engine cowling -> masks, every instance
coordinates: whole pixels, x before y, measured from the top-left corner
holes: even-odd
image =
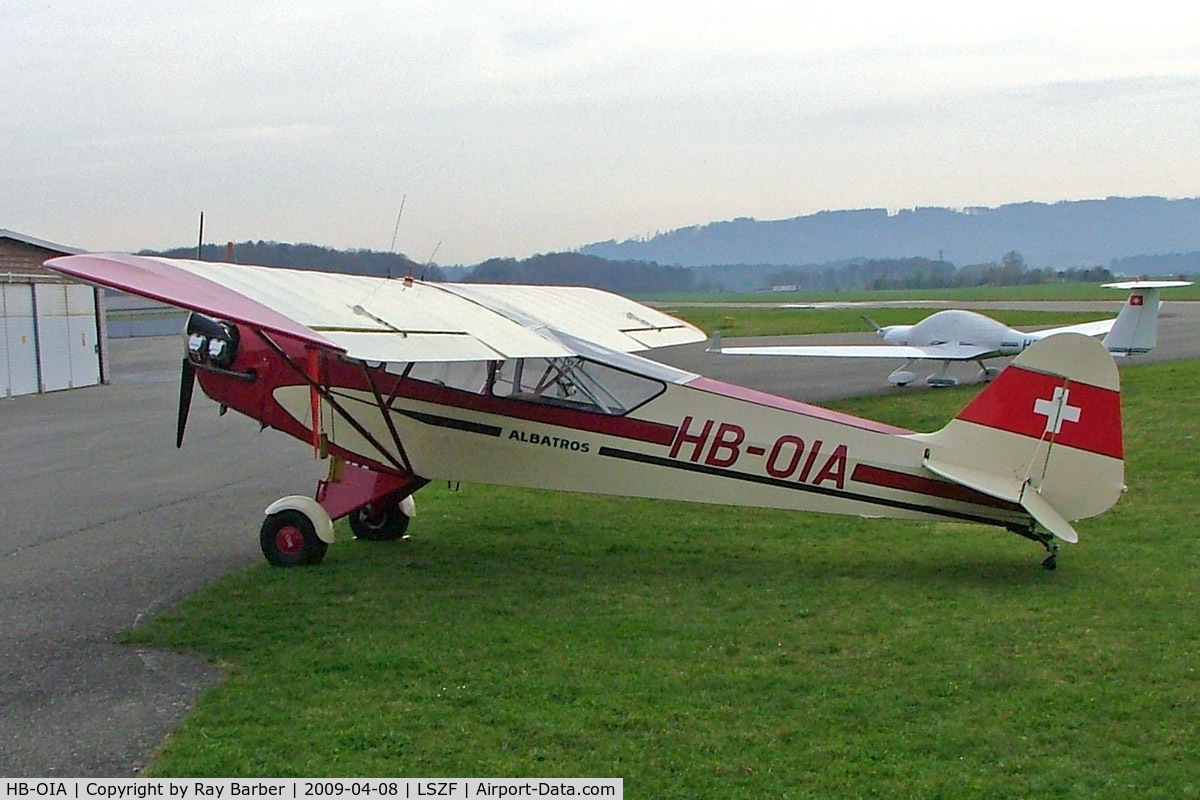
[[[239,334],[236,325],[193,312],[189,316],[186,327],[187,347],[187,354],[190,361],[197,366],[208,366],[223,370],[229,370],[236,359],[239,342]]]

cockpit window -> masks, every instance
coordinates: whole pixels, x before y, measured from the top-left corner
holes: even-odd
[[[611,415],[623,415],[659,395],[665,388],[662,382],[578,357],[548,359],[534,358],[496,362],[491,385],[492,395]]]
[[[407,377],[422,381],[478,394],[482,393],[486,390],[489,372],[489,362],[475,361],[463,362],[416,362],[407,371]]]
[[[403,373],[408,378],[464,391],[610,415],[624,415],[665,391],[665,382],[575,356],[563,358],[532,358],[485,362],[430,362],[413,364]]]

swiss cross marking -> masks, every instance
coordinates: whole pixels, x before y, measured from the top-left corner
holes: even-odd
[[[1044,433],[1058,434],[1061,429],[1063,422],[1077,423],[1081,416],[1081,407],[1068,405],[1069,390],[1056,386],[1050,399],[1037,399],[1033,406],[1034,413],[1047,417]]]
[[[1144,300],[1142,295],[1138,294],[1132,294],[1129,299],[1129,304],[1132,306],[1142,306]]]

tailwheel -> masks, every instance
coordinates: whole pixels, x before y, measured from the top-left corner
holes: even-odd
[[[272,565],[284,567],[318,564],[327,552],[328,544],[320,539],[312,522],[304,513],[294,509],[286,509],[268,515],[261,526],[260,545],[265,556]]]
[[[371,541],[390,541],[404,537],[410,523],[411,518],[403,512],[398,503],[372,503],[353,512],[348,517],[350,526],[356,538]]]
[[[1042,567],[1051,572],[1057,568],[1057,557],[1059,550],[1059,543],[1052,534],[1037,530],[1035,526],[1031,525],[1027,527],[1012,527],[1008,529],[1022,537],[1039,543],[1045,548],[1047,555],[1041,563]]]
[[[1059,549],[1058,543],[1052,539],[1043,543],[1048,553],[1041,563],[1043,568],[1051,571],[1056,569],[1057,565],[1057,557]]]

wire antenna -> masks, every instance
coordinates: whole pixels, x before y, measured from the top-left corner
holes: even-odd
[[[406,199],[406,195],[404,195],[401,202],[394,229],[389,252],[394,253],[396,241]]]

